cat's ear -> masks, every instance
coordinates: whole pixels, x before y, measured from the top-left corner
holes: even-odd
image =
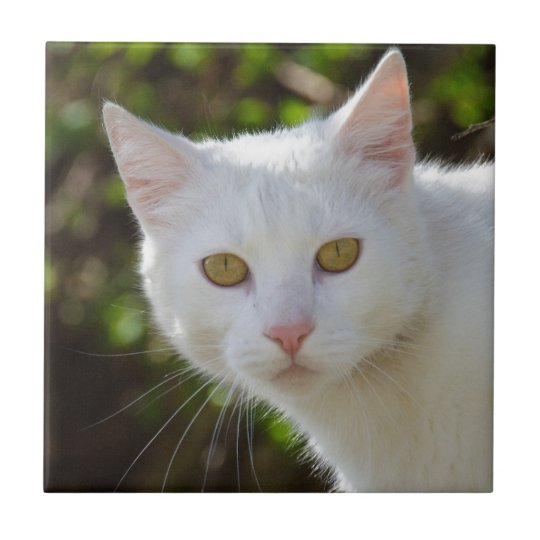
[[[414,163],[415,151],[411,134],[412,122],[408,80],[404,58],[398,50],[391,50],[383,58],[371,76],[344,107],[336,113],[340,126],[338,133],[338,144],[345,153],[353,153],[365,160],[377,162],[390,168],[389,185],[395,187],[403,184],[409,176]]]
[[[190,143],[139,119],[118,105],[108,102],[103,106],[103,117],[106,130],[120,175],[125,185],[128,201],[143,228],[147,230],[167,223],[166,202],[177,194],[189,177],[191,168]]]

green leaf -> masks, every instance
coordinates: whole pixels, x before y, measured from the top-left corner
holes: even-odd
[[[208,57],[209,49],[200,45],[188,44],[179,44],[173,45],[169,48],[169,56],[171,60],[176,66],[190,70],[194,70],[199,67],[202,62]]]
[[[237,122],[245,126],[252,127],[267,126],[271,117],[271,109],[269,105],[260,99],[252,98],[244,98],[238,102],[233,111],[233,115]]]
[[[279,103],[279,116],[282,123],[289,126],[293,126],[303,122],[309,118],[311,110],[309,106],[301,100],[294,98],[288,98]]]
[[[151,43],[136,43],[126,47],[125,57],[126,61],[134,67],[139,68],[143,67],[149,63],[153,56],[160,48],[159,44]]]

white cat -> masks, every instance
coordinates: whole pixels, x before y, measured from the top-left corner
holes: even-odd
[[[203,371],[262,398],[286,413],[310,438],[315,452],[336,471],[337,488],[353,491],[490,491],[492,487],[492,393],[493,167],[486,165],[445,169],[432,164],[416,165],[406,68],[400,51],[389,50],[369,79],[342,108],[324,120],[312,120],[292,129],[195,143],[141,121],[117,105],[106,103],[103,112],[108,136],[131,206],[144,232],[141,269],[158,324],[179,351]]]

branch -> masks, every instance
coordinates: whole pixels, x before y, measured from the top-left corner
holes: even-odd
[[[275,77],[285,87],[306,99],[314,103],[332,106],[341,103],[346,97],[346,93],[342,88],[335,84],[328,78],[304,66],[299,65],[292,61],[284,61],[275,71]]]
[[[454,141],[458,140],[470,134],[480,130],[486,128],[495,123],[495,118],[482,122],[470,125],[467,129],[451,136],[451,140]]]

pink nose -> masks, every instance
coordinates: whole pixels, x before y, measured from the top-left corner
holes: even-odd
[[[303,341],[313,329],[313,325],[301,323],[297,324],[280,326],[272,326],[265,334],[270,338],[277,342],[285,352],[294,357],[300,348]]]

